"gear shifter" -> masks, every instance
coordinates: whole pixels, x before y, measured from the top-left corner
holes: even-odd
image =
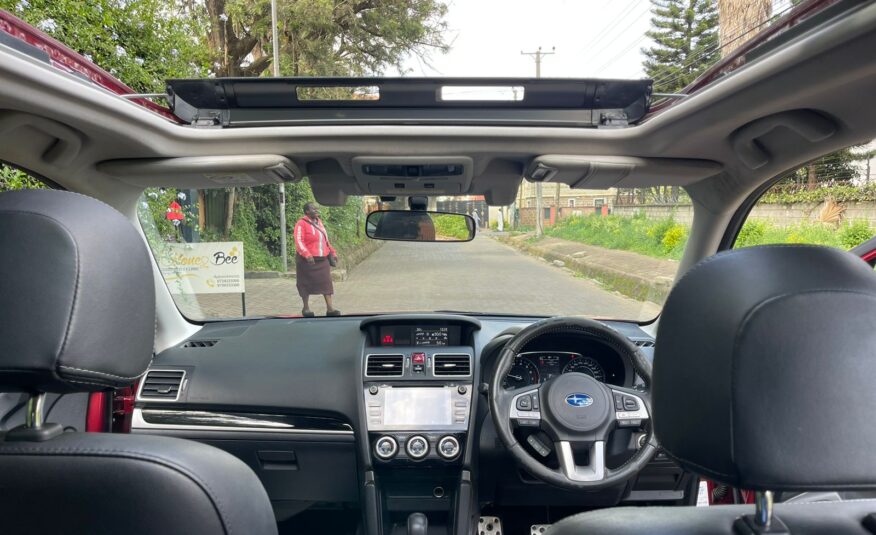
[[[428,529],[428,518],[422,513],[411,513],[407,520],[407,535],[427,535]]]

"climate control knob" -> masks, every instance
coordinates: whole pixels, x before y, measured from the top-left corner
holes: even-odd
[[[415,435],[408,439],[405,446],[406,451],[409,457],[416,460],[424,458],[429,453],[429,442],[423,436]]]
[[[381,459],[388,460],[395,456],[398,450],[398,443],[392,436],[382,436],[375,442],[374,449],[376,455]]]
[[[454,458],[460,453],[460,446],[458,440],[452,436],[446,436],[441,438],[438,444],[437,451],[442,458],[449,460]]]

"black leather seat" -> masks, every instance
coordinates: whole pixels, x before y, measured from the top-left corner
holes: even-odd
[[[33,533],[206,533],[273,534],[277,527],[267,494],[252,470],[235,457],[207,445],[173,438],[96,433],[64,433],[59,425],[41,421],[41,402],[46,392],[65,393],[102,390],[129,385],[144,373],[151,360],[155,333],[155,291],[152,268],[143,238],[121,214],[94,199],[70,193],[53,191],[29,191],[0,194],[0,304],[0,392],[30,392],[28,424],[0,434],[0,533]]]
[[[766,532],[763,525],[769,517],[771,532],[853,534],[876,533],[876,500],[776,504],[769,516],[771,491],[843,490],[876,490],[876,430],[874,377],[876,373],[876,276],[868,265],[853,255],[830,248],[803,246],[766,246],[721,253],[701,262],[680,279],[667,300],[658,329],[653,372],[653,416],[656,436],[667,454],[687,469],[712,480],[758,492],[757,518],[754,506],[614,508],[572,516],[552,526],[551,535],[618,533],[681,534]]]

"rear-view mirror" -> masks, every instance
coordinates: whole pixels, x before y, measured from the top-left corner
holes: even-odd
[[[366,234],[370,239],[402,241],[439,242],[464,242],[472,240],[475,235],[475,223],[472,217],[464,214],[436,212],[417,211],[386,210],[373,212],[368,215],[366,222]]]

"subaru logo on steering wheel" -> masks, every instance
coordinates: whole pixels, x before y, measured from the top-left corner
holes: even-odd
[[[579,393],[575,393],[568,395],[565,399],[566,403],[571,406],[576,407],[587,407],[593,403],[593,398],[587,394]]]

